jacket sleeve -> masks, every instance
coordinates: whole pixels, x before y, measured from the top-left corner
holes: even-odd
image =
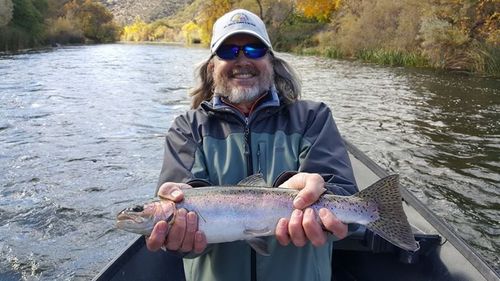
[[[157,194],[160,186],[166,182],[175,182],[186,183],[194,187],[205,186],[210,184],[207,180],[206,174],[204,157],[199,147],[201,142],[195,130],[197,122],[193,121],[192,115],[187,114],[176,117],[165,138],[165,142],[163,163],[155,195]],[[213,245],[209,245],[201,254],[189,253],[184,253],[177,251],[167,251],[169,253],[182,258],[194,258],[211,251]]]
[[[308,124],[304,133],[304,137],[299,156],[299,172],[307,172],[318,173],[323,176],[326,184],[325,187],[331,192],[338,195],[352,195],[358,191],[351,164],[346,147],[334,121],[331,111],[325,104],[319,103],[317,107],[309,111],[307,120]]]
[[[200,149],[201,143],[201,139],[197,133],[196,128],[196,123],[193,119],[193,112],[189,112],[184,115],[178,116],[174,121],[165,138],[163,163],[155,195],[159,188],[166,181],[188,183],[196,180],[207,180],[206,168],[204,155]]]

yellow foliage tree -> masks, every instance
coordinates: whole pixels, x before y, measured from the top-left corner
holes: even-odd
[[[306,17],[310,18],[314,18],[322,22],[327,22],[330,20],[330,16],[333,12],[339,8],[341,0],[313,0],[315,1],[307,0],[296,0],[296,9]]]
[[[211,39],[212,31],[212,27],[216,20],[221,16],[226,13],[230,11],[232,7],[230,0],[212,0],[204,2],[204,7],[199,17],[198,24],[200,28],[200,32],[201,42],[204,44],[209,44]]]
[[[153,41],[162,40],[166,41],[168,40],[168,36],[171,30],[171,29],[166,26],[162,25],[158,26],[153,30],[151,36],[150,34],[150,39],[151,37]]]
[[[195,23],[192,21],[188,22],[190,23],[185,24],[182,28],[182,32],[186,41],[187,44],[189,44],[193,43],[193,40],[195,36],[199,36],[200,31],[200,27]]]
[[[148,39],[147,25],[140,17],[136,17],[134,23],[130,25],[124,27],[123,34],[123,38],[122,39],[126,41],[132,41],[136,42],[140,41],[144,41]]]

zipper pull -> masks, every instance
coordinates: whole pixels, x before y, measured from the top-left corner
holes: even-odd
[[[260,145],[258,145],[257,148],[257,165],[258,165],[257,169],[257,173],[262,173],[261,162],[260,155],[261,157]]]
[[[244,152],[247,157],[250,153],[249,144],[249,128],[247,127],[246,126],[244,134],[245,150]]]
[[[244,118],[245,125],[244,134],[245,150],[244,152],[247,157],[248,157],[250,153],[249,142],[250,133],[249,126],[249,118],[247,117]]]

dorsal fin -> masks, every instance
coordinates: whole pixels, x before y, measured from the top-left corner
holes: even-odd
[[[262,174],[258,173],[260,174],[255,174],[245,178],[245,179],[242,180],[236,185],[241,186],[253,186],[266,187],[267,185],[264,179]]]

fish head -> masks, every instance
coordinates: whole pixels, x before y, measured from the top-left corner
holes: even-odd
[[[169,222],[172,220],[175,210],[175,203],[170,201],[155,201],[157,202],[147,203],[143,205],[139,205],[129,208],[127,208],[118,213],[116,224],[117,228],[127,231],[148,236],[150,235],[156,223],[162,220]]]

